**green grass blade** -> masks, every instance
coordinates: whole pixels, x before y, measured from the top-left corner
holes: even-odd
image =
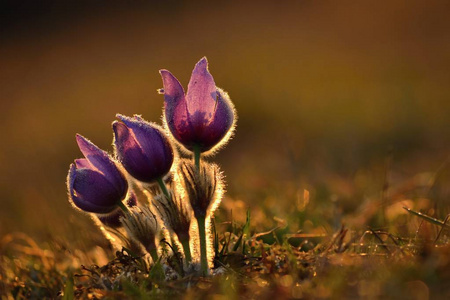
[[[214,253],[217,255],[219,255],[219,238],[218,234],[216,230],[216,226],[215,221],[213,218],[212,227],[212,228],[214,239],[213,243],[214,247]]]
[[[243,236],[244,234],[247,239],[249,237],[250,227],[250,221],[251,219],[250,212],[251,211],[247,210],[247,215],[246,222],[243,228]]]
[[[241,244],[242,240],[244,234],[242,233],[239,237],[234,246],[233,247],[232,251],[234,252],[237,251],[237,250]]]
[[[450,229],[450,225],[445,223],[442,221],[435,218],[429,216],[420,212],[414,211],[407,207],[403,207],[405,210],[411,214],[423,219],[428,222],[438,226],[443,227],[447,229]]]
[[[74,284],[72,275],[69,274],[69,276],[66,282],[66,284],[64,290],[63,300],[73,300],[74,298]]]

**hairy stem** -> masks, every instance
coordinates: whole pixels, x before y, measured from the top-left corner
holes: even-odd
[[[201,272],[203,276],[207,276],[208,274],[208,267],[207,254],[206,237],[205,218],[199,217],[201,218],[197,218],[198,226],[200,241],[201,262]]]
[[[130,211],[128,207],[121,201],[118,204],[118,205],[126,215],[131,213],[130,212]]]
[[[200,147],[198,146],[194,146],[193,150],[194,154],[194,159],[195,165],[197,168],[198,171],[200,168],[200,156],[201,152],[200,151]]]
[[[157,181],[162,191],[169,201],[171,198],[169,192],[162,178],[158,178]]]
[[[191,253],[190,251],[189,240],[187,240],[182,242],[181,242],[185,256],[186,263],[190,263],[192,259]]]

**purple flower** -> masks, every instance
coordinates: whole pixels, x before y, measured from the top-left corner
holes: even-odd
[[[206,152],[214,148],[216,145],[225,143],[231,135],[235,119],[235,114],[234,107],[227,94],[222,90],[216,87],[214,80],[207,68],[208,64],[207,60],[204,56],[196,65],[192,73],[186,95],[179,81],[168,70],[160,70],[164,87],[163,91],[165,102],[165,117],[167,125],[176,140],[189,150],[193,151],[197,147],[202,152]]]
[[[124,175],[117,167],[109,155],[91,142],[82,136],[77,134],[76,139],[79,147],[85,158],[77,159],[71,164],[67,181],[69,193],[69,197],[72,204],[82,210],[93,213],[105,214],[111,212],[117,208],[118,203],[124,199],[127,193],[128,188],[128,184]]]
[[[114,137],[114,143],[117,156],[128,173],[139,181],[150,183],[162,178],[169,172],[174,159],[174,155],[172,147],[168,139],[161,128],[156,124],[147,122],[138,116],[128,117],[116,115],[123,123],[116,121],[113,123]]]

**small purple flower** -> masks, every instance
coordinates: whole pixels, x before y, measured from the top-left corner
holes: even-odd
[[[144,121],[141,117],[135,116],[131,118],[120,115],[116,115],[123,123],[116,121],[113,123],[114,137],[114,143],[117,156],[128,173],[139,181],[150,183],[162,178],[170,171],[174,158],[174,153],[171,144],[161,128],[158,125]]]
[[[234,107],[226,92],[216,87],[214,80],[207,68],[208,64],[207,60],[204,56],[196,65],[192,73],[186,95],[179,81],[168,70],[160,70],[164,87],[163,91],[165,102],[165,117],[167,125],[176,140],[189,150],[193,152],[196,147],[202,152],[206,152],[214,148],[216,145],[225,143],[231,134],[234,126],[235,119],[235,112]]]
[[[118,203],[124,199],[127,193],[128,188],[128,184],[124,175],[117,167],[109,155],[91,142],[82,136],[77,134],[76,139],[79,147],[85,158],[77,159],[71,164],[67,181],[70,201],[76,207],[87,212],[102,214],[110,213],[117,208]]]

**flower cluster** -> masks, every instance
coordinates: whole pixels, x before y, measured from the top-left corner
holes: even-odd
[[[227,93],[216,86],[213,78],[208,70],[207,61],[204,57],[195,65],[186,94],[178,79],[166,70],[160,70],[164,87],[158,91],[164,95],[164,106],[163,127],[145,120],[140,116],[129,117],[118,114],[112,125],[114,136],[114,154],[110,155],[82,136],[77,134],[76,139],[79,147],[85,158],[77,159],[71,164],[67,180],[69,200],[74,207],[90,214],[96,223],[117,247],[125,247],[137,255],[149,255],[155,263],[163,259],[160,241],[162,237],[172,242],[173,249],[182,249],[184,256],[184,271],[195,270],[199,264],[202,276],[209,273],[209,265],[214,254],[207,251],[208,234],[207,225],[223,196],[223,177],[218,166],[204,160],[203,157],[212,154],[225,144],[233,134],[236,120],[236,113]],[[196,257],[191,253],[200,253],[200,257]]]

